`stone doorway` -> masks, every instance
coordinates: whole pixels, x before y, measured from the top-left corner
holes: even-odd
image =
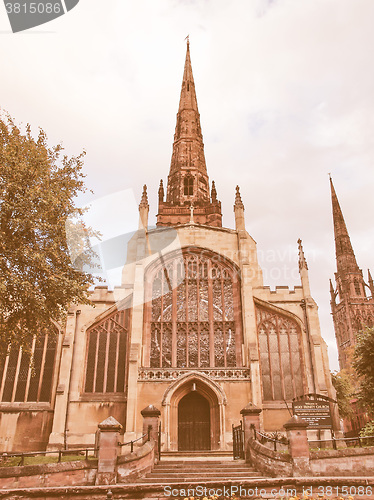
[[[179,415],[184,412],[178,408],[181,402],[183,406],[188,406],[188,397],[183,403],[182,401],[185,397],[191,394],[190,398],[195,398],[201,411],[205,413],[203,420],[197,420],[197,417],[192,417],[184,416],[185,423],[194,418],[198,421],[205,422],[201,427],[205,426],[204,434],[209,436],[208,445],[204,444],[204,448],[213,451],[226,449],[225,442],[225,408],[227,401],[225,394],[222,388],[214,381],[201,372],[192,371],[183,375],[166,389],[162,402],[164,408],[163,417],[163,446],[164,451],[180,451]],[[187,445],[183,443],[182,437],[182,447]],[[207,415],[209,415],[208,424],[207,423]],[[205,412],[201,408],[205,406]],[[201,398],[198,402],[196,398]]]
[[[210,416],[210,406],[208,400],[196,391],[192,391],[184,396],[180,401],[178,405],[178,451],[206,451],[211,449]]]

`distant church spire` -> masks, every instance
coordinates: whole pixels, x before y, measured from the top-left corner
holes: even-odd
[[[187,36],[187,48],[174,138],[172,155],[166,193],[166,202],[159,195],[159,208],[157,218],[157,225],[162,226],[189,223],[190,217],[189,207],[193,204],[194,208],[194,223],[222,227],[221,203],[215,198],[216,191],[212,187],[213,195],[211,201],[209,186],[209,179],[206,166],[203,140],[190,55],[190,45],[189,40]]]
[[[346,225],[334,187],[331,176],[330,177],[330,181],[332,204],[333,217],[335,241],[335,248],[338,274],[345,274],[351,272],[357,273],[359,270]]]
[[[335,332],[338,347],[340,368],[344,370],[350,363],[350,348],[355,345],[358,332],[372,321],[369,319],[374,317],[374,300],[370,297],[366,297],[365,284],[362,273],[358,266],[344,219],[336,194],[331,177],[330,177],[335,243],[337,270],[335,274],[336,291],[330,281],[331,306]],[[370,286],[370,274],[369,276],[369,287],[372,292],[374,287]]]

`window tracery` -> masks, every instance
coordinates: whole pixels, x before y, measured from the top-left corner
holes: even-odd
[[[149,365],[153,368],[233,367],[241,365],[241,333],[239,281],[238,273],[224,261],[215,262],[211,256],[189,249],[180,256],[156,268],[150,275],[151,298],[148,329],[150,340]]]
[[[119,311],[89,329],[87,333],[87,354],[85,384],[85,393],[123,393],[125,389],[126,375],[126,365],[128,345],[128,337],[129,309]]]
[[[263,392],[264,400],[290,400],[304,393],[303,384],[303,368],[300,333],[300,328],[294,320],[278,313],[256,306],[257,323],[263,387]]]
[[[54,372],[57,343],[57,333],[53,333],[48,335],[43,335],[33,338],[27,349],[23,349],[17,346],[11,346],[7,355],[0,358],[0,401],[5,402],[50,402],[51,400],[53,373]]]

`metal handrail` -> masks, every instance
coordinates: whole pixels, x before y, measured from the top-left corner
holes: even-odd
[[[148,431],[144,434],[138,438],[134,440],[124,443],[122,443],[118,442],[118,446],[122,447],[131,444],[130,453],[133,453],[134,443],[142,439],[146,436],[147,436],[147,441],[150,441],[150,434],[152,427],[153,426],[148,426]]]
[[[274,439],[264,434],[257,430],[256,429],[253,423],[251,427],[254,433],[254,438],[255,440],[259,440],[257,436],[259,436],[269,441],[274,443],[274,451],[277,451],[277,443],[281,443],[283,441],[280,439]]]
[[[281,440],[270,438],[270,437],[266,435],[261,433],[260,431],[256,431],[256,434],[259,435],[269,441],[274,442],[278,442]]]
[[[321,443],[332,442],[333,444],[333,448],[336,449],[336,442],[339,441],[357,441],[360,447],[364,446],[363,445],[362,440],[369,439],[373,439],[374,441],[374,436],[362,436],[364,437],[358,436],[354,436],[356,437],[342,438],[337,438],[333,437],[329,439],[308,440],[308,443]]]
[[[58,463],[61,462],[62,455],[70,453],[78,454],[79,453],[84,452],[86,461],[88,457],[90,451],[96,453],[98,450],[98,448],[84,448],[78,449],[72,448],[74,449],[65,449],[46,451],[22,452],[15,452],[9,453],[5,452],[0,455],[0,459],[17,457],[21,457],[18,467],[24,465],[24,458],[42,455],[54,454],[58,453]]]

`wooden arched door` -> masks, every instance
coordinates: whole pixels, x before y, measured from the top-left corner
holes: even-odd
[[[210,427],[210,406],[208,400],[194,390],[183,397],[180,401],[178,407],[178,451],[190,451],[211,450]]]

